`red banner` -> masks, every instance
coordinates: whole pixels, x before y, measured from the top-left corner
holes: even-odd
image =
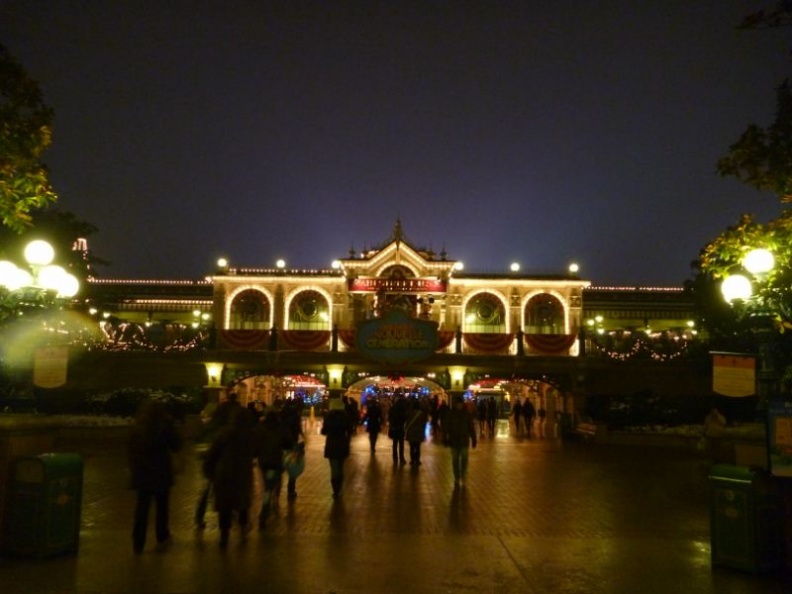
[[[286,330],[278,332],[281,342],[279,349],[284,350],[290,350],[309,351],[318,350],[326,347],[331,335],[331,331],[311,330]],[[287,349],[282,348],[287,346]]]
[[[447,281],[435,279],[413,278],[401,278],[397,279],[387,278],[358,278],[349,280],[348,287],[350,292],[377,292],[381,291],[393,293],[445,293],[447,289]]]
[[[270,332],[269,330],[220,330],[218,333],[220,347],[233,350],[266,350],[268,347],[268,343]]]
[[[507,350],[514,340],[514,333],[508,333],[504,334],[496,333],[463,333],[465,343],[474,351],[491,354],[501,351]]]
[[[576,341],[577,336],[573,334],[568,335],[564,334],[524,334],[525,341],[533,352],[550,355],[566,354]]]
[[[457,332],[453,330],[445,330],[443,331],[438,331],[438,340],[437,351],[441,351],[448,347],[453,341]]]
[[[339,338],[344,345],[349,349],[354,350],[356,349],[356,331],[353,329],[339,329],[338,334]]]

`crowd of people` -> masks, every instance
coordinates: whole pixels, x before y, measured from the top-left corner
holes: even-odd
[[[206,526],[205,517],[211,500],[218,517],[221,549],[227,547],[232,524],[236,521],[244,539],[251,527],[254,475],[257,467],[263,484],[262,501],[257,518],[259,530],[264,530],[273,506],[278,504],[283,478],[287,476],[287,500],[291,502],[297,498],[297,480],[305,467],[305,437],[303,429],[303,402],[299,399],[278,401],[267,407],[255,402],[243,408],[233,391],[226,400],[205,414],[203,431],[198,441],[205,444],[202,462],[205,484],[196,503],[195,524],[199,530]],[[495,435],[499,408],[493,398],[483,398],[477,403],[456,395],[451,405],[438,398],[421,399],[398,395],[393,398],[368,397],[362,411],[353,397],[329,397],[320,432],[325,437],[324,456],[328,461],[333,498],[341,497],[344,480],[344,464],[350,453],[351,440],[362,425],[367,433],[371,454],[376,452],[381,434],[386,426],[393,463],[397,466],[411,465],[416,471],[421,465],[422,445],[430,435],[449,449],[455,488],[465,488],[469,449],[476,447],[480,438]],[[175,456],[183,444],[176,422],[162,405],[147,400],[141,407],[129,440],[129,461],[137,502],[133,525],[133,550],[141,553],[145,545],[150,502],[154,500],[156,507],[155,533],[159,546],[169,543],[168,497],[173,481]],[[516,432],[526,428],[530,437],[533,418],[525,411],[532,408],[529,402],[521,403],[518,399],[512,410]]]

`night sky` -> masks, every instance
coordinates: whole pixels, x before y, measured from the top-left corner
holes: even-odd
[[[764,221],[782,213],[778,198],[716,175],[715,164],[749,124],[770,125],[775,114],[775,88],[790,72],[790,30],[737,31],[743,16],[776,1],[656,0],[421,2],[245,2],[0,0],[0,40],[38,83],[56,115],[53,146],[44,156],[62,207],[99,227],[90,247],[112,265],[98,271],[107,278],[200,278],[212,272],[218,256],[227,256],[232,265],[268,267],[281,257],[293,268],[326,268],[335,259],[385,241],[400,217],[408,240],[464,262],[468,272],[505,272],[514,260],[525,274],[564,273],[571,260],[581,263],[581,276],[598,285],[679,285],[692,274],[689,265],[703,246],[747,211]]]

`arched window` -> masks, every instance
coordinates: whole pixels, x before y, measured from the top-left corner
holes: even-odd
[[[325,297],[317,291],[308,290],[301,292],[292,299],[289,308],[289,319],[288,328],[292,330],[330,330],[330,310],[329,305]]]
[[[565,328],[564,309],[562,304],[559,299],[552,295],[547,293],[543,293],[530,298],[525,308],[526,332],[530,334],[561,334],[565,333]]]
[[[231,305],[229,325],[229,329],[255,329],[260,330],[269,328],[270,312],[270,306],[269,301],[265,295],[258,291],[253,289],[247,289],[235,296]]]
[[[506,333],[506,328],[505,309],[503,303],[494,295],[487,293],[480,293],[467,302],[465,309],[463,331],[471,333]]]

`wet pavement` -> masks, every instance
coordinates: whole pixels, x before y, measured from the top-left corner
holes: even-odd
[[[85,472],[79,552],[45,559],[0,557],[0,583],[4,592],[105,594],[126,592],[143,593],[266,592],[334,594],[483,592],[494,593],[615,593],[770,594],[792,592],[780,573],[756,574],[710,565],[709,462],[691,451],[667,448],[567,443],[552,438],[528,440],[510,435],[507,423],[502,422],[495,437],[484,438],[471,454],[468,481],[463,489],[454,489],[449,450],[430,440],[424,444],[422,466],[393,466],[389,439],[383,434],[374,455],[369,450],[368,436],[361,431],[353,440],[342,497],[333,500],[319,423],[308,427],[307,469],[298,481],[298,498],[287,503],[285,489],[263,532],[251,531],[245,539],[235,526],[228,549],[220,551],[216,513],[209,512],[207,529],[199,531],[193,525],[195,503],[202,484],[197,457],[192,454],[171,495],[172,544],[161,550],[153,541],[153,520],[144,554],[133,555],[130,537],[134,496],[128,489],[122,438],[103,442],[80,440],[58,444],[60,451],[76,451],[84,457]]]

